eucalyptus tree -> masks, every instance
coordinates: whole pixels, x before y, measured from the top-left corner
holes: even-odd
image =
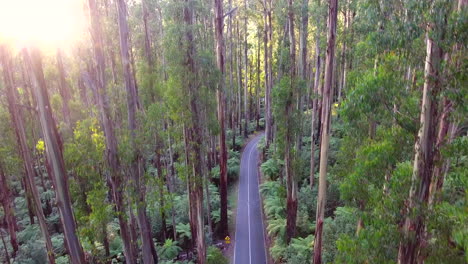
[[[136,195],[137,219],[140,230],[140,234],[142,238],[142,247],[143,262],[149,264],[158,262],[157,253],[154,246],[152,233],[150,223],[147,217],[145,195],[146,193],[144,179],[144,167],[142,154],[137,142],[137,134],[139,130],[139,125],[137,121],[137,116],[139,105],[138,95],[134,73],[132,69],[130,53],[130,48],[129,30],[127,20],[127,7],[124,0],[120,0],[116,2],[118,13],[118,19],[120,42],[120,48],[122,67],[127,97],[128,119],[128,125],[130,136],[131,147],[132,149],[131,168],[130,172],[133,185],[133,190]]]
[[[263,0],[264,16],[264,40],[264,58],[265,100],[265,130],[267,147],[272,142],[273,136],[272,113],[272,99],[273,77],[272,67],[273,63],[272,22],[272,0]]]
[[[196,79],[197,75],[197,70],[195,62],[195,58],[197,54],[194,36],[193,28],[195,20],[193,2],[189,0],[184,0],[182,10],[185,31],[182,37],[186,44],[186,48],[184,56],[185,67],[188,74],[187,83],[187,91],[189,98],[189,102],[190,116],[186,126],[184,124],[184,135],[186,142],[187,155],[186,160],[187,165],[191,167],[187,180],[190,205],[190,224],[192,235],[192,239],[196,245],[198,262],[202,264],[206,262],[206,248],[204,232],[203,201],[202,168],[202,164],[196,160],[196,157],[201,157],[202,151],[202,131],[200,121],[200,88]]]
[[[34,210],[38,220],[42,235],[45,241],[49,263],[55,263],[55,257],[50,235],[42,206],[40,195],[35,182],[36,171],[33,166],[34,164],[28,144],[26,134],[24,121],[18,106],[17,92],[15,91],[12,59],[6,47],[1,47],[0,53],[3,70],[4,81],[6,88],[6,92],[9,110],[10,113],[18,144],[20,146],[19,151],[23,160],[23,164],[26,174],[26,183],[32,195]],[[15,240],[15,236],[11,236],[12,244]],[[9,196],[9,191],[4,194]],[[17,250],[17,246],[12,247]],[[6,212],[9,216],[11,213]]]
[[[315,174],[315,152],[316,142],[316,138],[320,138],[319,137],[316,132],[317,128],[320,133],[321,96],[322,94],[321,87],[321,80],[322,82],[321,73],[322,64],[321,49],[321,33],[321,0],[317,0],[316,21],[315,44],[315,68],[313,88],[312,97],[312,103],[311,126],[311,151],[310,162],[310,174],[309,179],[310,187],[312,188],[314,184]]]
[[[91,77],[91,73],[87,73],[83,76],[89,87],[96,92],[101,125],[104,132],[106,143],[106,159],[108,167],[110,171],[110,182],[113,199],[115,205],[114,209],[118,218],[120,229],[120,234],[122,238],[126,260],[132,263],[136,263],[137,252],[135,251],[136,241],[132,241],[126,214],[126,208],[124,198],[124,185],[125,181],[118,153],[118,144],[115,132],[114,123],[111,117],[111,111],[107,94],[107,84],[105,60],[103,47],[104,47],[101,25],[101,19],[98,7],[95,0],[88,0],[91,23],[91,28],[90,32],[93,40],[93,48],[95,60],[95,81]]]
[[[439,157],[443,142],[448,130],[448,124],[443,116],[449,114],[449,109],[441,108],[440,95],[443,91],[442,83],[443,73],[441,69],[444,52],[443,42],[445,37],[444,33],[451,6],[449,1],[432,1],[431,6],[430,13],[432,17],[426,28],[426,56],[424,68],[424,82],[420,116],[420,126],[416,143],[415,144],[415,152],[412,176],[412,183],[409,195],[409,203],[406,209],[406,216],[404,221],[403,232],[404,236],[400,244],[398,255],[398,263],[420,263],[424,256],[422,252],[424,245],[426,224],[425,211],[429,203],[430,197],[431,184],[433,184],[434,172],[436,166],[436,162],[440,163]],[[438,122],[438,117],[442,117],[439,123]]]
[[[220,167],[220,196],[221,200],[220,215],[220,226],[219,230],[223,237],[228,234],[228,214],[227,179],[227,154],[225,130],[225,92],[224,94],[225,86],[225,46],[223,33],[224,25],[224,17],[223,4],[221,0],[214,0],[215,20],[216,59],[218,68],[220,72],[220,78],[217,91],[218,118],[220,129],[219,143],[220,151],[219,159]]]
[[[335,58],[335,50],[336,30],[337,18],[338,0],[329,0],[329,11],[327,29],[327,53],[326,51],[324,86],[322,103],[321,124],[321,139],[319,179],[316,220],[313,263],[318,264],[322,263],[322,252],[323,230],[325,206],[326,201],[327,179],[327,172],[329,148],[330,137],[331,111],[331,107],[333,96],[332,82],[333,78],[333,70]]]
[[[297,91],[296,68],[296,52],[295,25],[295,19],[293,5],[293,0],[288,0],[288,15],[289,37],[289,90],[287,93],[287,98],[285,109],[286,126],[284,144],[284,152],[287,192],[287,216],[286,241],[288,244],[295,234],[297,214],[297,181],[293,166],[295,157],[293,151],[294,138],[298,136],[297,131],[293,131],[292,123],[290,120],[293,115],[294,103],[298,93]]]
[[[74,264],[85,263],[84,253],[77,235],[74,214],[72,209],[68,183],[68,177],[64,163],[62,150],[62,146],[55,122],[52,115],[52,110],[49,99],[46,82],[44,78],[41,56],[38,49],[33,48],[29,51],[24,51],[25,59],[29,68],[29,73],[32,75],[34,95],[38,109],[39,118],[46,148],[46,154],[50,167],[49,171],[52,175],[61,220],[71,261]]]

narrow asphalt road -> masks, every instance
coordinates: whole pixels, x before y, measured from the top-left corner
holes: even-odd
[[[263,136],[263,134],[257,136],[249,142],[242,153],[238,194],[238,198],[234,247],[233,264],[266,264],[265,238],[260,199],[258,180],[258,167],[257,169],[259,154],[257,148],[257,143]]]

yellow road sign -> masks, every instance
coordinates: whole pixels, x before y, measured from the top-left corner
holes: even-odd
[[[231,237],[227,236],[225,238],[225,242],[226,244],[230,244],[231,243],[230,238]]]

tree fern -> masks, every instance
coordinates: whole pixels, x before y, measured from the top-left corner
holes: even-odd
[[[181,253],[182,249],[180,246],[179,246],[177,241],[173,241],[172,239],[167,239],[161,247],[158,247],[158,257],[159,255],[161,259],[171,260],[177,257],[180,251]]]
[[[297,254],[302,255],[309,255],[311,254],[314,243],[314,235],[310,235],[304,238],[298,237],[300,238],[293,238],[291,241],[290,246]]]
[[[267,229],[269,235],[272,236],[284,237],[284,236],[286,229],[286,219],[282,218],[277,218],[279,219],[274,219],[269,221]]]
[[[261,165],[261,170],[263,174],[264,175],[268,177],[268,179],[272,180],[276,180],[278,177],[280,172],[280,168],[279,164],[276,159],[272,158],[273,159],[269,159]]]
[[[270,248],[270,253],[271,257],[275,260],[276,263],[281,263],[283,259],[287,249],[286,245],[280,240],[276,239],[274,242],[274,243]]]
[[[270,196],[265,198],[264,203],[265,213],[267,214],[268,218],[272,218],[275,219],[285,217],[285,200],[278,197]]]
[[[179,234],[179,238],[183,239],[184,238],[191,239],[191,234],[190,225],[188,224],[179,223],[176,227],[177,233]]]

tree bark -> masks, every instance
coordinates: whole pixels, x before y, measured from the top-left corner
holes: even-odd
[[[325,66],[325,80],[323,94],[322,105],[323,109],[322,113],[321,134],[321,149],[319,173],[319,188],[317,203],[316,225],[313,262],[315,264],[322,264],[322,252],[323,230],[324,215],[326,200],[326,194],[327,182],[326,184],[327,168],[330,136],[331,114],[331,108],[333,92],[332,82],[333,78],[333,71],[335,56],[336,25],[337,19],[338,0],[329,0],[328,33],[327,48]]]
[[[143,172],[143,161],[136,139],[138,127],[136,116],[138,109],[139,103],[136,85],[136,81],[133,74],[131,64],[129,41],[129,32],[127,20],[127,8],[124,0],[116,1],[118,13],[118,18],[121,58],[124,78],[127,95],[128,121],[132,150],[131,173],[135,193],[137,193],[137,220],[142,239],[142,248],[143,262],[146,264],[158,263],[158,259],[152,238],[151,227],[146,214],[145,187],[142,176]]]
[[[215,29],[216,51],[217,65],[220,72],[220,80],[218,84],[217,94],[218,112],[218,120],[220,127],[219,145],[220,147],[219,157],[220,177],[220,215],[219,232],[222,238],[228,235],[228,215],[227,180],[228,182],[227,173],[227,152],[225,130],[225,99],[224,90],[225,78],[224,49],[225,51],[223,34],[224,22],[224,13],[222,0],[214,0],[215,20]]]
[[[83,251],[77,235],[75,221],[71,203],[68,185],[68,177],[64,163],[60,139],[55,122],[52,116],[52,110],[47,92],[46,82],[45,82],[40,54],[38,50],[34,48],[30,50],[30,54],[26,50],[25,56],[29,66],[33,81],[34,92],[38,108],[40,122],[46,147],[47,160],[50,163],[53,181],[55,189],[57,202],[65,236],[67,243],[71,262],[75,264],[85,263]]]

